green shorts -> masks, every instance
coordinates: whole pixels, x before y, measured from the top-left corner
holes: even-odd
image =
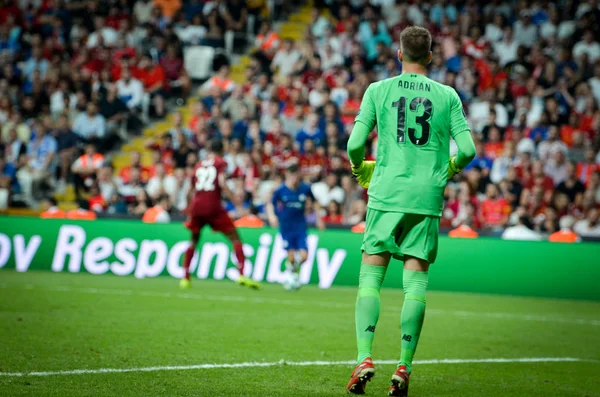
[[[434,263],[437,255],[440,218],[434,216],[396,212],[388,212],[367,208],[365,231],[363,239],[362,250],[368,254],[376,254],[389,251],[395,259],[404,260],[404,255],[408,255]]]

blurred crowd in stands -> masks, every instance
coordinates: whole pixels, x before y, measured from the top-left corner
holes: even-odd
[[[35,7],[23,7],[5,0],[0,10],[0,120],[4,150],[0,166],[6,176],[0,183],[27,196],[42,181],[56,189],[72,178],[78,189],[86,191],[93,211],[139,215],[164,197],[171,212],[185,210],[189,172],[206,151],[208,140],[218,137],[224,141],[234,195],[226,206],[234,219],[250,213],[262,216],[265,205],[287,166],[296,162],[327,214],[316,214],[308,205],[308,220],[324,215],[329,224],[356,225],[364,220],[367,196],[352,179],[345,148],[364,91],[371,82],[401,74],[401,66],[396,57],[401,30],[410,25],[426,26],[434,36],[429,76],[458,90],[476,141],[477,158],[447,185],[442,226],[453,229],[461,226],[498,233],[524,234],[533,239],[564,229],[585,236],[600,236],[600,2],[594,0],[533,1],[383,0],[317,1],[303,39],[295,41],[279,38],[274,20],[257,11],[261,1],[195,1],[183,6],[175,0],[64,3],[48,0]],[[127,134],[145,122],[144,101],[150,113],[160,117],[170,108],[163,98],[187,95],[191,86],[182,66],[181,51],[185,44],[222,45],[224,29],[246,31],[247,15],[257,15],[255,47],[242,84],[233,83],[228,62],[215,62],[215,75],[201,85],[190,121],[176,114],[174,126],[166,135],[148,144],[155,156],[152,168],[142,167],[139,154],[133,152],[131,164],[116,173],[101,155],[117,145],[119,125]],[[368,141],[368,156],[374,159],[378,145],[376,129]],[[89,155],[74,162],[78,149]]]

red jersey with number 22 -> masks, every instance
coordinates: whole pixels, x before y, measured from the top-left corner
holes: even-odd
[[[227,164],[221,156],[214,156],[204,160],[196,165],[192,179],[192,187],[195,192],[189,210],[191,216],[202,216],[211,215],[223,210],[221,202],[221,188],[219,184],[219,176],[226,173]]]

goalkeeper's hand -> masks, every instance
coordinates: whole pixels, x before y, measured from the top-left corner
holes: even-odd
[[[456,156],[454,156],[449,159],[449,161],[448,174],[447,179],[450,179],[461,171],[460,167],[459,169],[455,162],[456,158]]]
[[[374,170],[375,165],[375,161],[364,161],[357,165],[352,164],[352,173],[356,178],[359,185],[364,188],[368,188],[370,183],[371,178]]]

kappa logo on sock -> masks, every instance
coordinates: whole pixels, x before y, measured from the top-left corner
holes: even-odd
[[[407,340],[405,341],[410,342],[412,338],[412,336],[407,334],[405,334],[402,336],[402,340]]]
[[[365,332],[375,332],[375,325],[369,325],[365,330]]]

